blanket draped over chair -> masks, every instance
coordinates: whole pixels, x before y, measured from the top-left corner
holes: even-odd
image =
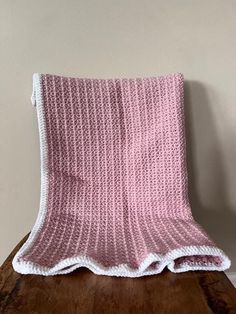
[[[183,95],[184,78],[182,74],[177,73],[158,77],[101,79],[73,78],[46,74],[34,74],[32,101],[36,105],[40,138],[41,162],[41,196],[38,217],[27,241],[14,257],[13,266],[16,271],[25,274],[55,275],[68,273],[79,267],[86,267],[97,274],[116,276],[136,277],[159,273],[166,267],[173,272],[182,272],[192,270],[224,270],[230,267],[230,260],[214,243],[194,219],[192,215],[188,197],[188,182],[186,166],[185,135]]]

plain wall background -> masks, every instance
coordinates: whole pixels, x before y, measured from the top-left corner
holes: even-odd
[[[0,264],[4,260],[13,248],[34,224],[38,213],[40,190],[40,167],[38,129],[35,109],[31,105],[30,98],[32,90],[32,76],[33,72],[50,73],[69,76],[106,78],[119,77],[153,76],[181,71],[185,77],[185,104],[190,195],[193,213],[196,219],[217,243],[233,260],[231,271],[236,271],[236,148],[235,144],[236,120],[236,0],[172,0],[168,1],[148,0],[93,0],[42,1],[30,0],[0,0],[0,157]]]

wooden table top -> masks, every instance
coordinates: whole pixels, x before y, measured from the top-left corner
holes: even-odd
[[[72,273],[65,275],[50,276],[46,277],[37,275],[20,275],[13,270],[11,262],[14,255],[27,238],[28,234],[16,247],[0,268],[0,313],[41,313],[45,314],[72,313],[125,313],[159,313],[179,313],[183,314],[187,313],[191,314],[212,313],[236,313],[236,290],[223,272],[212,272],[194,271],[178,274],[174,274],[167,270],[163,271],[161,274],[136,278],[124,278],[103,276],[99,276],[94,274],[85,268],[76,270]]]

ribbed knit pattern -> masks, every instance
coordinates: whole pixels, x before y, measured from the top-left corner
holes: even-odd
[[[49,75],[39,75],[34,87],[41,135],[42,179],[45,183],[42,189],[40,213],[29,240],[15,258],[13,265],[16,270],[23,273],[35,273],[47,275],[65,273],[81,266],[86,266],[96,273],[132,277],[158,273],[166,266],[173,271],[184,271],[194,269],[209,269],[220,270],[228,268],[230,263],[226,255],[210,240],[205,232],[193,219],[188,198],[185,144],[183,96],[183,74],[175,74],[158,77],[127,79],[92,79],[72,78]]]

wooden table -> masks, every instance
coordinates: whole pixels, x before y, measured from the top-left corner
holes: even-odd
[[[36,275],[20,275],[13,270],[11,262],[14,255],[27,238],[27,235],[17,246],[0,268],[0,313],[41,313],[45,314],[52,313],[58,314],[63,313],[123,313],[182,313],[196,314],[207,313],[236,313],[236,290],[223,272],[207,272],[199,271],[176,274],[166,271],[157,275],[133,279],[129,278],[121,278],[95,275],[88,270],[84,269],[77,270],[70,274],[44,277]]]

